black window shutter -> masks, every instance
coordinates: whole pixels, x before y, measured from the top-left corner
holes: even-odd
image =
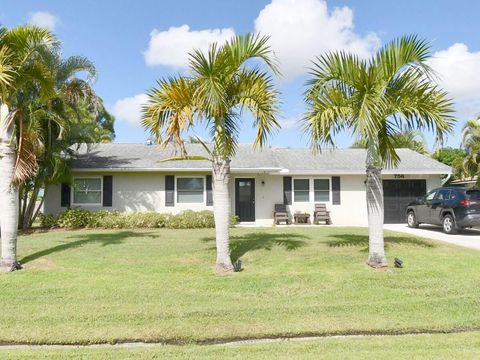
[[[292,177],[288,177],[287,176],[283,177],[283,191],[284,197],[283,195],[285,205],[291,205],[292,203]]]
[[[106,207],[111,207],[112,205],[112,197],[113,199],[112,193],[113,177],[111,176],[103,176],[103,206]]]
[[[340,181],[340,177],[338,176],[333,176],[332,179],[332,204],[337,205],[341,204],[341,199],[340,192],[341,194]]]
[[[166,175],[165,178],[165,206],[174,206],[175,188],[175,177],[172,175]]]
[[[67,184],[62,183],[61,186],[61,207],[70,207],[71,201],[71,189],[69,185]]]
[[[212,182],[212,177],[211,175],[207,175],[206,178],[206,204],[207,206],[211,206],[213,205],[213,201]]]

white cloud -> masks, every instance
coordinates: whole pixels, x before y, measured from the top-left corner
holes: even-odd
[[[298,124],[298,118],[296,117],[290,117],[292,118],[288,118],[279,120],[280,125],[282,130],[293,129],[291,128],[296,128]]]
[[[112,114],[119,120],[125,121],[131,125],[136,126],[140,126],[141,117],[141,113],[142,105],[146,103],[148,98],[147,94],[139,94],[132,97],[128,97],[118,100],[114,105],[112,109]]]
[[[221,44],[228,40],[235,35],[233,28],[213,29],[199,30],[201,31],[190,30],[189,25],[183,25],[179,27],[171,27],[165,31],[161,31],[154,29],[150,34],[150,40],[148,49],[143,53],[146,63],[151,66],[158,65],[163,65],[177,67],[186,67],[188,63],[188,53],[195,49],[206,51],[211,43],[216,42]]]
[[[54,15],[50,13],[41,11],[39,11],[31,14],[28,22],[33,25],[39,26],[40,27],[45,28],[51,31],[54,31],[56,26],[58,23],[58,18]]]
[[[324,0],[272,0],[259,14],[255,21],[255,31],[265,35],[271,35],[270,43],[279,59],[283,75],[287,78],[292,78],[305,72],[315,57],[326,51],[343,50],[353,52],[363,57],[370,55],[380,44],[380,38],[374,33],[370,33],[364,36],[358,35],[354,30],[353,11],[348,7],[334,8],[333,11],[329,11],[327,4]]]
[[[435,52],[433,56],[428,63],[436,72],[438,76],[438,82],[441,87],[448,92],[449,96],[455,100],[456,114],[459,119],[469,119],[480,111],[480,81],[478,81],[478,74],[480,74],[480,52],[470,52],[466,44],[460,43],[455,43],[447,49]]]
[[[480,82],[478,76],[480,73],[480,52],[470,52],[467,46],[462,43],[456,43],[445,50],[439,51],[434,54],[431,60],[429,60],[429,65],[439,74],[439,84],[453,97],[457,99],[480,98]]]

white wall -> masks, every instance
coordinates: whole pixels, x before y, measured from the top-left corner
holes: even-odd
[[[165,207],[165,175],[171,174],[159,173],[113,173],[113,207],[87,206],[81,206],[93,211],[102,209],[132,212],[137,211],[153,211],[171,213],[178,213],[187,209],[198,211],[203,210],[213,210],[213,206],[206,206],[205,202],[201,204],[176,204],[172,207]],[[338,225],[363,226],[367,225],[367,213],[365,195],[365,175],[341,175],[340,179],[341,185],[341,205],[331,205],[331,198],[326,207],[331,213],[333,224]],[[271,226],[273,222],[273,214],[274,204],[283,202],[283,176],[263,173],[257,174],[238,174],[232,173],[230,185],[231,203],[231,212],[235,213],[235,178],[255,178],[255,205],[256,225]],[[44,212],[56,214],[66,209],[60,207],[61,191],[61,185],[53,185],[48,188],[45,199]],[[433,188],[441,186],[441,175],[406,175],[404,179],[427,179],[427,191]],[[313,192],[308,203],[294,203],[288,207],[291,215],[296,211],[308,212],[313,215],[314,207]],[[299,176],[293,178],[331,178],[330,174],[321,177]],[[384,175],[383,179],[393,179],[394,175]],[[198,173],[189,175],[199,176],[207,175]]]
[[[213,211],[213,206],[206,206],[206,195],[204,191],[204,202],[188,204],[182,203],[177,204],[175,199],[175,206],[165,206],[165,175],[172,175],[163,173],[113,173],[112,176],[112,207],[93,206],[85,205],[76,205],[72,204],[72,207],[81,207],[93,211],[97,211],[102,209],[111,210],[116,210],[122,212],[149,211],[154,211],[175,214],[188,209],[198,211],[207,209]],[[57,214],[66,209],[61,207],[61,185],[53,185],[49,186],[45,200],[44,209],[45,213]],[[207,174],[194,174],[182,173],[181,177],[190,175],[203,177]],[[89,173],[87,177],[101,176],[101,174],[91,174]],[[76,177],[83,177],[77,173]]]

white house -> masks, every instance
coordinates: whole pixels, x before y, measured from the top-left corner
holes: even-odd
[[[306,148],[268,148],[254,150],[251,145],[241,144],[231,164],[231,211],[239,216],[241,222],[247,222],[259,225],[272,225],[274,204],[287,203],[290,214],[300,211],[313,214],[315,203],[325,203],[330,211],[333,223],[340,225],[367,225],[367,214],[365,188],[365,149],[345,149],[325,150],[315,156]],[[211,170],[209,161],[160,161],[174,155],[173,149],[141,144],[96,144],[89,149],[81,147],[76,158],[72,160],[73,185],[52,185],[46,191],[44,213],[56,214],[70,207],[80,207],[95,211],[102,209],[124,211],[153,211],[169,213],[177,213],[187,209],[196,210],[212,209]],[[450,167],[408,149],[397,149],[402,163],[395,169],[384,169],[385,222],[403,222],[405,205],[432,188],[441,186],[442,176],[450,174]],[[189,155],[205,155],[203,147],[198,144],[188,144],[187,149]]]

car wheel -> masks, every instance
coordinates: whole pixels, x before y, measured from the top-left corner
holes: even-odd
[[[443,221],[443,229],[445,233],[450,234],[455,234],[457,231],[454,219],[453,218],[451,215],[448,214],[444,216]]]
[[[408,227],[413,228],[418,228],[419,224],[416,218],[416,216],[414,212],[413,211],[409,211],[407,215],[407,223]]]

